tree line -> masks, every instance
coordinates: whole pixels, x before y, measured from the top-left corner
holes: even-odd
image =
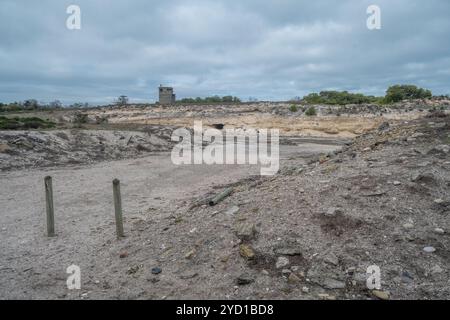
[[[388,87],[385,96],[380,97],[358,93],[350,93],[347,91],[322,91],[319,93],[312,93],[305,96],[301,101],[310,104],[331,104],[335,105],[358,104],[368,103],[387,104],[399,102],[404,100],[423,99],[432,98],[432,92],[426,89],[420,88],[414,85],[396,85]]]
[[[55,100],[48,103],[39,102],[35,99],[26,99],[28,100],[18,102],[6,103],[0,103],[0,111],[29,111],[41,109],[58,109],[66,107],[73,108],[88,108],[90,105],[87,103],[74,103],[68,106],[64,106],[59,100]]]
[[[238,97],[232,96],[225,96],[221,97],[217,95],[203,98],[199,97],[193,98],[184,98],[178,101],[181,103],[240,103],[241,101]]]

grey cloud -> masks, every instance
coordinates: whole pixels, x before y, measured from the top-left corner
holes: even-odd
[[[44,101],[59,99],[65,102],[88,101],[95,103],[107,103],[120,94],[125,94],[135,101],[153,101],[156,97],[156,86],[162,83],[174,86],[179,97],[233,94],[245,99],[250,96],[262,99],[286,99],[325,89],[348,90],[382,95],[387,86],[396,83],[415,83],[433,90],[437,94],[449,94],[450,46],[447,39],[450,29],[450,2],[443,0],[418,1],[361,0],[327,1],[269,0],[219,1],[143,1],[84,0],[70,1],[47,0],[36,2],[3,0],[0,5],[0,101],[10,101],[34,98]],[[66,7],[72,3],[80,5],[82,12],[82,29],[77,32],[65,29]],[[371,4],[378,4],[382,11],[382,30],[370,32],[366,27],[366,7]]]

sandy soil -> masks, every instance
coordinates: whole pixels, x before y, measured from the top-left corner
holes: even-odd
[[[110,124],[125,124],[129,123],[151,125],[164,125],[192,127],[194,120],[203,122],[203,126],[211,126],[215,124],[222,124],[227,128],[257,128],[278,129],[282,135],[297,136],[330,137],[352,138],[358,135],[378,127],[385,120],[412,120],[421,117],[426,111],[418,109],[417,105],[406,113],[393,108],[376,108],[367,113],[364,107],[359,106],[352,108],[316,106],[318,116],[305,116],[304,111],[306,107],[296,112],[289,111],[289,104],[264,104],[229,106],[204,106],[200,108],[193,106],[161,107],[153,108],[127,108],[96,111],[91,111],[90,115],[92,119],[102,116],[107,118]]]
[[[346,132],[345,120],[336,120],[338,133],[318,138],[298,138],[309,131],[302,127],[294,129],[295,136],[282,139],[280,173],[273,177],[259,177],[259,168],[240,166],[172,166],[168,152],[152,152],[141,154],[136,160],[135,146],[123,149],[133,158],[112,161],[86,162],[55,167],[32,166],[18,171],[10,166],[0,174],[0,244],[0,298],[119,299],[174,299],[179,298],[226,299],[447,299],[450,295],[450,228],[448,216],[450,208],[450,117],[443,113],[411,111],[400,117],[397,112],[379,118],[376,108],[369,116],[368,126],[355,126],[359,133],[353,142],[340,147],[336,140],[322,141]],[[45,237],[45,211],[43,177],[53,175],[54,182],[57,238]],[[111,182],[114,177],[121,179],[126,238],[119,240],[115,236]],[[81,266],[82,290],[67,290],[65,270],[72,263]],[[372,291],[366,287],[367,266],[376,265],[381,268],[382,290]],[[202,205],[200,200],[223,190],[233,186],[234,193],[216,206]],[[329,129],[333,124],[324,117],[303,120],[312,123],[317,120],[322,129]],[[278,118],[261,115],[265,120],[256,124],[263,125]],[[229,116],[225,110],[223,115],[206,121],[224,120]],[[0,150],[7,153],[12,142],[8,140]],[[234,121],[246,122],[246,116],[241,114]],[[32,149],[24,153],[25,157],[36,156]],[[169,124],[177,125],[175,117],[169,117]],[[114,151],[116,140],[111,139],[110,149]],[[269,112],[280,112],[269,104]],[[364,117],[347,117],[362,122]],[[153,143],[142,135],[142,142]],[[293,120],[285,114],[285,123]],[[75,150],[68,144],[69,155]],[[95,146],[89,154],[97,155]],[[174,109],[173,114],[187,111]],[[110,109],[118,117],[120,112]],[[159,274],[152,268],[161,268]]]
[[[112,106],[94,109],[68,110],[57,110],[16,114],[15,116],[23,117],[28,116],[37,116],[52,120],[62,126],[72,123],[77,114],[81,113],[86,115],[90,124],[101,124],[107,127],[128,126],[128,130],[134,130],[138,127],[147,125],[158,126],[177,126],[192,127],[194,120],[202,120],[205,126],[211,126],[215,124],[222,124],[227,128],[256,128],[279,129],[282,135],[297,136],[314,136],[351,138],[378,127],[384,120],[395,121],[413,120],[424,116],[431,110],[437,108],[448,108],[450,101],[438,101],[427,100],[423,101],[404,102],[387,106],[371,105],[371,104],[339,106],[319,105],[314,106],[317,112],[317,116],[306,116],[305,111],[311,106],[305,105],[297,105],[297,111],[293,112],[290,108],[292,104],[285,102],[261,102],[241,104],[187,105],[173,105],[169,106],[155,105],[142,105]]]
[[[84,298],[83,293],[89,292],[89,298],[159,298],[174,295],[187,298],[201,297],[208,288],[208,280],[190,293],[185,292],[189,281],[179,279],[180,275],[189,271],[189,267],[167,257],[174,242],[183,247],[186,238],[200,240],[206,235],[213,235],[213,229],[203,235],[191,230],[175,235],[169,231],[176,218],[185,219],[187,206],[193,199],[218,190],[222,186],[259,174],[259,168],[251,166],[176,166],[171,163],[169,153],[160,153],[138,159],[106,162],[95,165],[72,166],[71,168],[10,171],[0,174],[1,241],[0,272],[0,298]],[[47,174],[53,177],[57,237],[48,239],[45,235],[45,207],[43,179]],[[126,238],[119,241],[115,238],[111,180],[120,178],[124,210]],[[316,154],[336,150],[340,146],[303,143],[300,147],[294,146],[281,146],[281,162],[289,162],[289,158]],[[79,265],[82,271],[82,292],[67,291],[65,269],[73,263]],[[160,283],[155,284],[149,269],[160,265],[164,270]],[[135,274],[129,274],[129,269],[141,265],[139,280]],[[124,259],[119,258],[120,252],[126,252],[130,255]],[[139,250],[143,256],[133,256]],[[217,292],[218,296],[224,297],[222,292]]]

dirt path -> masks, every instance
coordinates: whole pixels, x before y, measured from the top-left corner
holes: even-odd
[[[214,186],[232,183],[259,172],[259,168],[244,166],[176,166],[171,163],[169,153],[159,153],[144,158],[101,163],[89,166],[13,171],[0,174],[0,241],[1,245],[0,264],[0,298],[99,298],[160,298],[171,293],[160,292],[156,289],[148,290],[150,279],[137,281],[137,288],[126,281],[136,272],[132,267],[161,265],[161,253],[165,252],[164,244],[167,240],[164,233],[170,220],[184,212],[193,199],[211,191]],[[119,177],[121,185],[127,238],[121,241],[115,240],[111,180]],[[53,178],[57,238],[45,238],[45,209],[43,179],[50,174]],[[339,146],[310,144],[306,143],[299,146],[281,146],[281,165],[293,157],[302,156],[335,150]],[[81,267],[83,287],[81,291],[67,291],[65,269],[73,263]],[[143,250],[143,254],[133,258],[131,253],[136,250]],[[179,291],[180,295],[188,298],[196,295]],[[127,252],[128,258],[120,259],[119,252]]]

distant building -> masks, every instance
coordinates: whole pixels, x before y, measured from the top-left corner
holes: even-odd
[[[164,87],[161,85],[160,84],[159,91],[159,103],[162,104],[171,104],[175,103],[176,99],[176,95],[173,92],[173,88],[171,87]]]

